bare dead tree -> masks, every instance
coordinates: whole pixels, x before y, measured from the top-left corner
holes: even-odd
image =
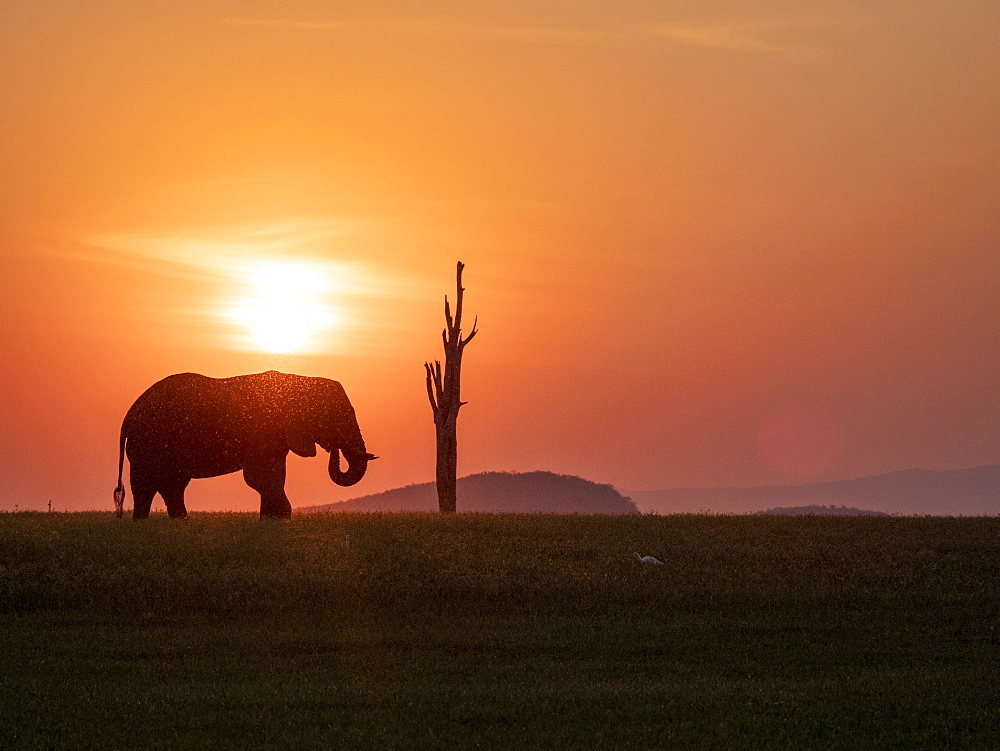
[[[465,265],[461,262],[457,262],[457,292],[453,318],[447,295],[444,304],[446,327],[442,333],[445,356],[444,373],[440,361],[425,364],[427,393],[433,411],[437,442],[436,479],[440,513],[452,513],[456,511],[457,460],[457,418],[460,407],[467,402],[460,401],[460,379],[462,355],[465,347],[477,333],[477,317],[468,336],[463,339],[461,329],[463,302],[462,272]]]

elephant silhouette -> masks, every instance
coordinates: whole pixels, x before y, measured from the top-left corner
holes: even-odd
[[[316,456],[316,444],[330,453],[328,473],[335,484],[348,487],[362,480],[370,460],[377,458],[367,452],[353,408],[340,382],[273,371],[218,379],[194,373],[173,374],[152,385],[132,405],[125,416],[120,433],[118,484],[114,493],[117,516],[122,517],[125,494],[122,478],[125,455],[129,458],[134,520],[148,518],[153,498],[159,491],[172,518],[186,518],[184,492],[191,479],[213,477],[242,470],[246,483],[261,495],[260,517],[290,519],[292,509],[284,490],[287,451],[306,457]],[[340,453],[347,459],[347,471],[340,471]]]

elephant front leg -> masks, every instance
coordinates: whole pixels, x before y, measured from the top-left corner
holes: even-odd
[[[261,495],[260,517],[265,518],[289,519],[291,515],[291,505],[284,491],[284,485],[286,473],[285,460],[285,453],[250,458],[245,464],[243,473],[246,483]]]

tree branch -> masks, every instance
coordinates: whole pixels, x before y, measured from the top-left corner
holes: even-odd
[[[478,315],[474,320],[472,330],[468,336],[458,342],[461,349],[470,342],[478,332],[477,326],[478,320]]]
[[[444,305],[447,330],[450,335],[454,328],[454,323],[451,312],[450,305],[447,295],[446,294]]]
[[[455,316],[454,338],[459,339],[461,334],[460,330],[461,324],[464,290],[461,282],[462,272],[465,265],[461,262],[457,262],[456,285],[456,291],[457,289]]]
[[[445,400],[445,391],[442,379],[441,361],[435,361],[432,370],[433,377],[437,400],[439,408],[443,408]]]
[[[432,384],[432,369],[430,363],[425,363],[424,365],[426,373],[426,387],[428,396],[432,410],[436,415],[439,409],[435,396]]]

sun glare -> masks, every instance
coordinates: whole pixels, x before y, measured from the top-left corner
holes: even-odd
[[[320,294],[326,290],[327,285],[323,276],[317,270],[303,263],[281,262],[266,262],[253,267],[249,273],[250,280],[261,292],[270,296],[290,297],[313,296]]]
[[[252,304],[249,324],[254,338],[261,347],[273,353],[289,353],[299,349],[305,345],[317,323],[317,308],[322,306],[320,301],[328,290],[328,280],[319,268],[309,264],[283,261],[262,261],[248,269],[247,278],[256,292],[259,301]]]
[[[304,257],[291,260],[256,257],[250,252],[231,273],[240,288],[219,313],[239,328],[241,333],[232,335],[231,346],[241,349],[262,349],[275,354],[300,353],[317,353],[337,346],[336,332],[344,326],[344,297],[351,295],[354,271],[346,265]]]
[[[275,353],[287,353],[299,349],[308,339],[311,328],[308,311],[297,303],[285,300],[266,301],[258,306],[253,315],[252,324],[252,332],[257,342],[264,348]]]

